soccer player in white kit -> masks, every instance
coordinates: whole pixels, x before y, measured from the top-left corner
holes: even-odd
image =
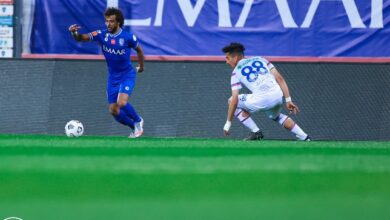
[[[289,91],[288,87],[283,77],[273,65],[267,60],[261,57],[244,58],[244,46],[239,43],[232,43],[222,49],[226,56],[226,63],[232,67],[233,71],[231,77],[231,83],[232,95],[229,100],[229,108],[226,122],[223,129],[225,135],[229,135],[229,131],[231,126],[231,122],[234,116],[245,126],[251,130],[251,135],[244,140],[262,140],[263,134],[249,114],[259,111],[265,112],[269,118],[277,122],[285,128],[295,134],[299,140],[311,141],[310,136],[303,131],[291,118],[281,112],[283,105],[283,97],[285,97],[286,106],[290,113],[296,114],[299,110],[298,106],[293,103]],[[238,94],[243,85],[248,88],[253,94]]]

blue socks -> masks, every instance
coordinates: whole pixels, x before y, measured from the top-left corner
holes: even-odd
[[[112,117],[116,118],[115,119],[115,120],[124,125],[128,126],[133,129],[134,129],[134,121],[131,119],[129,117],[125,112],[125,111],[121,110],[124,108],[122,108],[119,113],[118,115]]]
[[[130,103],[127,103],[123,108],[122,106],[121,111],[123,110],[126,114],[129,117],[135,121],[133,122],[140,122],[141,120],[140,116],[137,113],[133,107]]]
[[[134,129],[134,123],[136,122],[140,122],[141,120],[140,116],[138,115],[133,106],[129,103],[128,103],[123,107],[121,108],[119,114],[115,116],[114,115],[115,120],[124,125],[128,126],[133,129]]]

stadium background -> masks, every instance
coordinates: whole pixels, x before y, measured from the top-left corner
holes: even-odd
[[[23,100],[10,105],[1,105],[1,133],[62,134],[63,123],[71,119],[78,119],[84,123],[87,135],[125,135],[128,131],[123,127],[116,124],[109,114],[106,106],[104,88],[106,69],[99,47],[93,43],[76,43],[66,30],[70,23],[82,24],[84,33],[104,27],[102,12],[106,6],[120,6],[126,15],[125,29],[130,29],[139,36],[147,57],[145,73],[139,75],[137,84],[131,100],[146,120],[146,136],[193,137],[222,137],[221,127],[224,123],[229,95],[229,67],[224,64],[220,48],[231,41],[239,40],[246,44],[248,55],[266,55],[281,71],[287,80],[294,100],[301,108],[301,113],[294,117],[300,125],[318,140],[390,140],[390,120],[386,115],[390,107],[388,96],[389,72],[389,1],[302,1],[298,2],[274,1],[245,2],[209,1],[122,1],[72,1],[23,0],[15,3],[14,30],[14,56],[21,59],[13,60],[4,59],[0,64],[1,86],[0,100],[5,103],[15,100]],[[275,123],[266,119],[261,113],[254,116],[269,139],[289,139],[294,138]],[[241,138],[247,133],[246,129],[234,122],[234,138]],[[329,17],[326,12],[331,9],[336,16]],[[39,58],[31,60],[22,58]]]
[[[0,220],[15,216],[25,220],[80,219],[258,219],[388,219],[390,199],[389,85],[390,51],[389,43],[390,1],[386,0],[109,0],[0,0],[0,58],[0,85]],[[260,113],[254,116],[264,130],[267,139],[257,142],[240,141],[248,130],[233,122],[233,138],[223,138],[221,130],[226,118],[226,101],[230,94],[229,81],[230,69],[225,63],[219,48],[230,42],[239,40],[245,43],[248,55],[265,55],[280,69],[290,86],[293,99],[302,110],[294,119],[317,140],[306,142],[296,141],[293,136]],[[146,54],[146,72],[138,75],[138,81],[131,100],[146,119],[144,138],[127,139],[128,130],[114,121],[108,112],[105,97],[106,65],[96,43],[76,43],[66,29],[72,23],[80,23],[85,32],[100,28],[104,25],[102,11],[108,6],[119,6],[125,13],[127,29],[131,29],[140,39]],[[79,119],[85,124],[86,135],[79,138],[67,138],[63,133],[64,124],[71,119]]]
[[[63,134],[64,122],[77,118],[85,124],[85,135],[126,135],[128,130],[114,121],[109,114],[105,99],[106,65],[104,61],[46,60],[21,60],[3,60],[0,64],[1,87],[0,98],[1,106],[0,122],[1,121],[0,133],[9,133],[52,134],[59,135]],[[293,99],[300,106],[301,112],[293,118],[317,140],[390,140],[390,119],[387,115],[390,109],[389,95],[390,91],[389,64],[298,63],[274,63],[284,74],[289,84]],[[229,68],[224,62],[167,62],[151,61],[146,63],[146,71],[138,76],[137,83],[131,101],[141,113],[145,120],[146,136],[161,137],[208,137],[217,138],[222,137],[221,127],[224,123],[229,95]],[[265,114],[259,113],[253,116],[264,131],[267,139],[294,139],[290,133],[280,128],[278,124],[266,118]],[[233,123],[233,138],[241,138],[249,132],[237,123]]]

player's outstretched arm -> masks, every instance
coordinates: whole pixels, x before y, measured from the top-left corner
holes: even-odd
[[[271,72],[274,76],[282,91],[285,98],[286,104],[287,109],[292,113],[296,114],[299,110],[298,106],[293,103],[291,99],[288,87],[286,82],[283,77],[276,68],[272,68],[271,71]]]
[[[144,70],[144,53],[142,48],[141,45],[138,45],[136,49],[135,47],[136,53],[137,51],[138,64],[137,68],[137,72],[143,72]]]
[[[82,28],[79,25],[75,24],[72,25],[68,27],[70,28],[68,29],[71,33],[73,37],[76,41],[89,41],[90,39],[88,35],[89,34],[80,34],[78,33],[78,29]]]
[[[231,121],[233,120],[234,114],[235,111],[237,107],[238,101],[239,90],[232,90],[232,97],[229,104],[229,107],[227,116],[227,120],[224,126],[224,132],[225,136],[226,136],[230,135],[229,131],[231,126]]]

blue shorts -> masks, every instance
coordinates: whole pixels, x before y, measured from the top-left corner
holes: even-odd
[[[135,84],[135,77],[133,78],[127,79],[120,82],[111,82],[109,79],[107,82],[107,99],[109,104],[112,104],[117,102],[118,94],[120,93],[124,93],[129,95],[130,96],[134,88]]]

